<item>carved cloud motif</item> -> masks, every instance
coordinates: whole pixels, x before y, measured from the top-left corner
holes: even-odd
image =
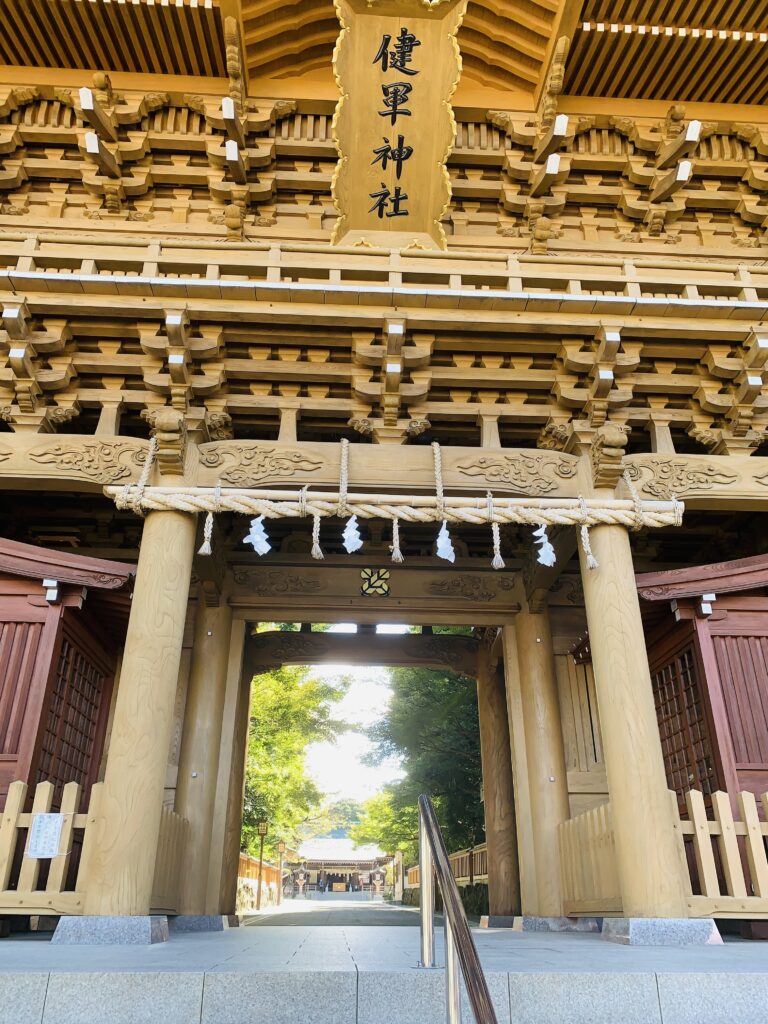
[[[302,451],[270,448],[254,443],[213,442],[200,447],[201,464],[212,468],[225,467],[220,474],[221,481],[241,486],[252,486],[276,479],[282,479],[300,473],[314,473],[322,468],[324,462],[311,458]]]
[[[541,452],[537,454],[527,455],[518,454],[507,456],[483,456],[458,465],[458,471],[465,476],[480,478],[489,484],[496,484],[524,495],[543,495],[557,489],[559,480],[572,478],[577,472],[577,460],[573,457],[557,454]]]
[[[68,443],[59,442],[32,449],[28,456],[34,463],[51,467],[63,475],[111,485],[138,475],[138,470],[145,460],[148,447],[147,442],[138,441],[80,441]]]
[[[731,485],[739,480],[739,474],[726,471],[712,463],[695,463],[691,460],[679,459],[646,458],[639,464],[633,464],[628,467],[630,478],[634,481],[639,481],[641,491],[660,500],[670,500],[673,496],[679,498],[694,493],[706,492],[714,487]]]

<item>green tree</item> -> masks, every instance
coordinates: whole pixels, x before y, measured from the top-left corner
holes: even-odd
[[[346,726],[332,717],[333,707],[343,696],[349,683],[343,679],[337,687],[312,678],[308,667],[290,666],[271,671],[255,677],[252,692],[242,836],[242,848],[252,853],[258,852],[259,842],[257,824],[262,819],[269,821],[269,831],[265,849],[270,857],[274,854],[276,843],[282,838],[292,847],[309,837],[323,833],[332,827],[332,817],[317,788],[307,774],[305,764],[305,748],[309,743],[334,739]]]
[[[353,825],[350,830],[350,836],[357,845],[376,844],[390,854],[400,850],[407,864],[415,863],[418,856],[418,809],[415,803],[402,806],[397,805],[397,783],[365,801],[359,822]]]
[[[363,803],[351,798],[343,798],[332,803],[329,808],[329,812],[332,824],[330,833],[332,837],[338,838],[343,837],[350,833],[351,828],[358,823],[363,813]]]
[[[431,795],[450,851],[464,848],[484,840],[484,817],[481,799],[482,783],[476,685],[475,679],[440,670],[410,667],[391,669],[392,695],[384,717],[367,731],[375,747],[370,759],[374,764],[398,755],[406,776],[387,788],[385,795],[391,806],[392,818],[384,814],[385,806],[374,804],[373,815],[366,806],[366,816],[354,836],[370,835],[373,840],[373,822],[377,820],[385,830],[377,841],[387,848],[393,841],[404,842],[408,827],[413,845],[417,838],[417,801],[421,792]]]

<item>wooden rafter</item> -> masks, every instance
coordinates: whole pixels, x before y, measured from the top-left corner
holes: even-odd
[[[653,4],[638,0],[586,0],[577,19],[565,82],[565,91],[573,95],[672,100],[683,102],[764,103],[768,94],[768,59],[764,5],[757,0],[743,3],[730,0],[703,0],[694,4],[686,0],[672,0]]]
[[[151,0],[129,3],[109,3],[104,0],[4,0],[0,16],[0,64],[71,69],[226,77],[222,16],[218,2],[203,0],[194,4],[187,0],[181,5],[161,4]]]

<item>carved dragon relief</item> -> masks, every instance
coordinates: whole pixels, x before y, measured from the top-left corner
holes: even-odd
[[[693,464],[692,460],[656,457],[643,459],[642,463],[628,465],[629,478],[638,483],[642,492],[660,500],[669,500],[673,497],[681,498],[687,495],[710,491],[716,487],[729,486],[739,481],[739,474],[726,471],[714,463]]]
[[[566,480],[575,476],[578,470],[578,459],[569,455],[542,453],[528,455],[518,454],[506,456],[482,456],[470,462],[461,463],[457,467],[458,472],[467,477],[481,478],[489,484],[503,485],[507,489],[512,490],[524,495],[543,495],[551,492],[559,487],[558,480]]]
[[[300,450],[289,450],[266,447],[256,442],[251,443],[211,442],[200,447],[200,460],[203,465],[210,468],[224,467],[220,474],[221,481],[241,486],[254,486],[271,480],[287,478],[299,473],[311,473],[319,471],[323,466],[323,461],[312,458]]]
[[[149,446],[147,442],[139,440],[104,441],[80,441],[51,443],[32,449],[27,456],[32,462],[52,468],[64,475],[110,485],[137,477],[146,458]]]

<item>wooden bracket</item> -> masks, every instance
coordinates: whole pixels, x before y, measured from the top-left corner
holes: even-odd
[[[93,92],[90,88],[84,87],[79,90],[80,110],[84,119],[93,129],[100,138],[113,143],[117,143],[118,139],[117,129],[111,117],[103,108],[95,98]]]
[[[553,153],[567,142],[569,135],[569,117],[564,114],[559,114],[555,118],[549,130],[543,137],[536,149],[534,157],[534,163],[542,163]]]
[[[227,139],[225,143],[225,160],[233,180],[238,184],[243,185],[247,184],[247,159],[235,140],[231,139]]]
[[[236,143],[239,149],[244,150],[246,146],[245,139],[245,135],[242,122],[238,116],[235,103],[232,97],[227,96],[222,99],[221,105],[222,117],[228,137],[228,138]]]
[[[650,201],[654,203],[664,201],[672,196],[689,182],[693,173],[693,166],[691,160],[683,160],[663,177],[656,178],[650,196]]]
[[[86,152],[97,165],[101,173],[114,179],[119,179],[121,175],[119,165],[115,156],[104,144],[95,132],[87,132],[85,138],[85,144]]]
[[[670,141],[659,146],[657,165],[659,169],[665,169],[672,166],[681,158],[686,157],[694,151],[700,140],[701,132],[701,122],[693,119],[680,134]]]

